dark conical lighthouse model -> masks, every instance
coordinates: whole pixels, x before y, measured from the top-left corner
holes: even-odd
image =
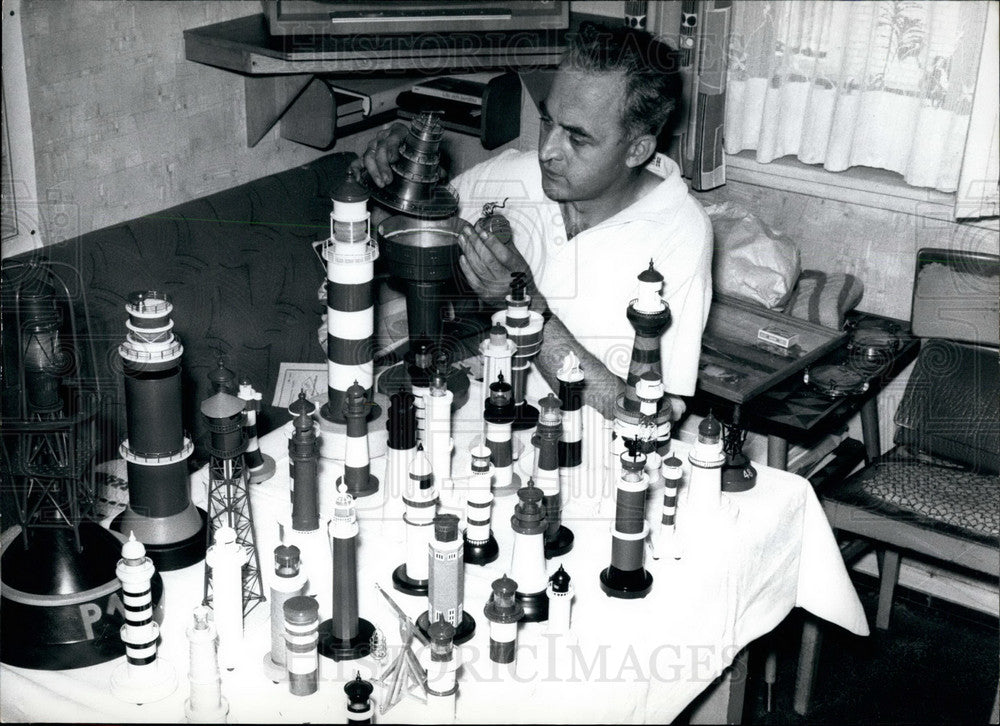
[[[518,584],[516,600],[525,609],[524,622],[540,622],[548,619],[547,577],[546,573],[544,547],[544,536],[547,526],[542,500],[543,495],[530,478],[527,485],[516,491],[519,501],[515,506],[511,524],[514,535],[510,570],[512,577]]]
[[[341,483],[345,484],[352,497],[357,498],[371,495],[378,491],[379,479],[370,473],[370,457],[368,443],[366,419],[370,405],[367,400],[365,391],[356,381],[348,389],[343,400],[344,416],[347,422],[346,431],[347,435],[344,457],[344,475],[337,480],[338,488]]]
[[[632,439],[625,439],[626,452],[621,455],[622,475],[617,487],[615,524],[612,533],[611,565],[600,573],[600,587],[610,597],[629,599],[644,597],[651,589],[653,578],[644,568],[644,541],[648,531],[645,519],[645,504],[648,481],[644,471],[646,460],[644,455],[639,452],[637,442]]]
[[[128,334],[118,350],[124,367],[127,437],[120,447],[120,454],[126,462],[128,472],[129,506],[112,524],[113,529],[125,535],[132,533],[145,545],[147,554],[161,571],[183,568],[202,559],[207,545],[205,516],[191,503],[187,461],[193,450],[192,442],[183,433],[181,402],[181,358],[184,348],[172,333],[171,304],[166,294],[153,291],[131,293],[126,305]]]
[[[293,433],[289,440],[288,450],[291,474],[290,478],[292,503],[291,518],[292,529],[298,532],[311,532],[319,530],[318,472],[318,448],[314,423],[304,410],[300,410],[298,415],[293,421]]]
[[[357,538],[360,530],[353,498],[348,492],[345,484],[338,486],[338,493],[329,527],[333,564],[333,612],[331,618],[322,622],[319,627],[319,654],[336,661],[357,659],[366,656],[370,649],[370,640],[375,628],[372,623],[358,616],[357,545]]]
[[[561,511],[562,501],[560,485],[558,447],[562,432],[562,425],[559,399],[549,393],[538,402],[540,411],[536,431],[532,440],[536,447],[534,481],[544,495],[543,502],[547,524],[544,540],[545,554],[546,558],[561,556],[569,552],[573,548],[574,535],[569,529],[561,524]]]

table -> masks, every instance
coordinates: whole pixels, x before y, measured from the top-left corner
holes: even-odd
[[[752,491],[724,496],[724,505],[715,521],[685,521],[683,488],[678,513],[678,538],[684,550],[680,560],[645,558],[654,581],[651,593],[643,600],[613,600],[601,593],[597,574],[610,563],[613,483],[590,475],[578,492],[567,492],[564,521],[576,534],[576,546],[568,555],[548,563],[550,575],[561,563],[571,575],[576,590],[571,638],[547,636],[545,623],[521,624],[517,673],[503,673],[488,660],[488,623],[482,613],[493,580],[508,571],[511,542],[509,519],[516,497],[497,498],[492,521],[502,556],[487,567],[466,566],[465,609],[477,619],[476,635],[464,646],[456,722],[576,722],[669,723],[730,665],[747,644],[776,627],[796,605],[860,635],[869,633],[865,616],[822,510],[806,479],[760,465],[757,485]],[[202,593],[203,564],[163,574],[164,590],[160,656],[175,665],[181,686],[165,700],[142,707],[118,702],[107,691],[114,662],[60,673],[1,667],[4,720],[103,722],[182,721],[188,667],[185,628]],[[269,647],[268,606],[257,607],[246,619],[243,666],[222,673],[222,689],[230,704],[229,722],[345,722],[344,682],[359,670],[366,679],[383,670],[369,659],[343,663],[322,660],[320,689],[311,697],[296,697],[264,675],[260,664]],[[396,619],[373,585],[379,582],[413,619],[426,608],[426,601],[392,591],[391,572],[403,559],[402,507],[397,492],[382,492],[359,501],[359,612],[384,632],[392,649],[399,644]],[[277,475],[251,489],[257,543],[267,588],[272,572],[272,554],[290,514],[285,431],[280,429],[261,438],[261,450],[277,459]],[[455,416],[453,470],[459,485],[469,466],[468,444],[480,430],[477,413],[468,404]],[[427,722],[425,706],[406,698],[378,721]],[[321,512],[330,515],[338,463],[324,461],[321,470]],[[329,555],[323,536],[299,538],[305,566]],[[329,566],[313,579],[322,618],[330,614]],[[603,439],[603,422],[596,410],[586,409],[586,448]],[[193,498],[204,505],[207,473],[204,469],[192,476]],[[530,474],[533,450],[528,444],[515,466],[522,475]],[[541,378],[532,372],[528,385],[529,399],[545,391]],[[659,491],[650,495],[649,518],[658,517]],[[686,463],[687,445],[677,441],[674,450]],[[471,400],[478,400],[482,385],[473,381]],[[385,461],[375,460],[372,471],[381,476]],[[528,431],[517,437],[526,445]]]

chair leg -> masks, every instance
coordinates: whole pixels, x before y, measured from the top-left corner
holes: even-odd
[[[1000,683],[998,683],[997,694],[996,692],[989,723],[992,724],[996,724],[1000,723]]]
[[[900,565],[900,554],[896,551],[885,549],[882,553],[880,564],[880,582],[876,620],[876,628],[886,631],[889,627],[894,591],[898,581]]]
[[[818,667],[822,635],[818,624],[811,616],[807,616],[803,624],[794,695],[793,706],[795,712],[801,716],[805,716],[809,709],[813,686]]]

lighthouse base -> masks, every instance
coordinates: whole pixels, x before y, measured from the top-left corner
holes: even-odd
[[[274,458],[266,454],[262,454],[263,464],[258,468],[249,470],[250,484],[260,483],[269,479],[274,476],[276,470],[276,466]]]
[[[467,612],[463,612],[462,620],[456,628],[455,635],[453,641],[456,646],[464,643],[471,639],[475,633],[476,625],[474,618]],[[430,623],[428,611],[424,611],[416,620],[416,625],[421,632],[430,639],[429,631]]]
[[[554,536],[550,538],[546,537],[544,544],[544,554],[546,559],[550,559],[556,557],[561,556],[571,551],[574,543],[574,534],[571,530],[564,526],[560,525]]]
[[[355,499],[369,496],[378,492],[380,484],[378,478],[374,475],[369,474],[367,482],[359,486],[351,486],[351,484],[345,481],[345,476],[338,477],[336,481],[336,486],[339,490],[340,485],[343,483],[347,484],[347,492]]]
[[[147,555],[152,560],[158,572],[183,569],[204,559],[207,546],[207,513],[192,503],[181,513],[166,517],[149,517],[138,514],[130,506],[111,522],[110,529],[126,537],[132,533],[145,546]]]
[[[427,596],[429,580],[418,580],[408,577],[405,563],[395,569],[392,575],[393,588],[404,594],[416,596]]]
[[[538,409],[525,401],[520,404],[515,406],[515,417],[511,425],[512,431],[519,431],[533,428],[537,425],[539,414]]]
[[[319,642],[318,647],[319,654],[335,661],[353,660],[362,658],[368,655],[371,649],[370,640],[375,630],[374,624],[362,618],[358,618],[358,633],[352,638],[344,639],[333,636],[333,619],[324,620],[319,626],[318,631]]]
[[[627,571],[621,570],[611,565],[600,573],[600,586],[607,596],[622,599],[631,599],[644,598],[651,588],[653,581],[652,575],[643,568]]]
[[[499,546],[492,532],[489,537],[485,542],[475,543],[466,540],[464,544],[464,561],[469,564],[484,566],[496,560],[499,555]]]

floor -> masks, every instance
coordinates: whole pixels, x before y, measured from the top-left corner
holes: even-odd
[[[774,633],[779,655],[778,681],[774,693],[774,709],[767,713],[763,681],[763,648],[752,649],[744,722],[767,725],[842,723],[987,723],[996,693],[1000,660],[1000,633],[997,619],[902,589],[898,590],[889,632],[873,630],[873,635],[863,639],[833,626],[825,627],[820,664],[809,713],[803,718],[792,709],[797,651],[803,615],[796,610]],[[855,584],[871,622],[875,610],[877,591],[875,578],[855,574]]]

